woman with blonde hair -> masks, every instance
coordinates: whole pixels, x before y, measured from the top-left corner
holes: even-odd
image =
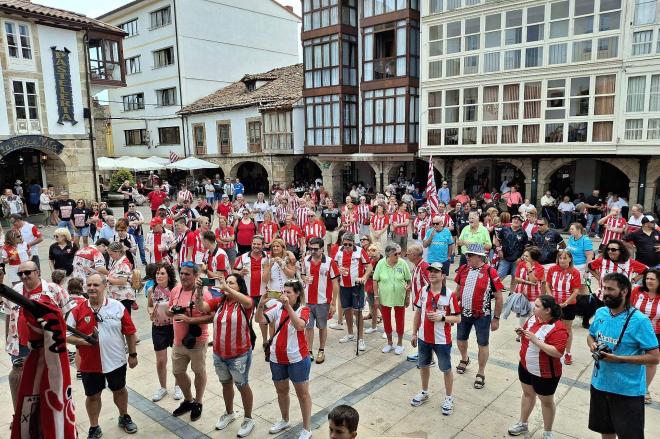
[[[286,250],[286,243],[280,238],[276,238],[271,243],[271,248],[270,257],[265,261],[262,278],[262,282],[266,283],[268,291],[282,292],[285,283],[290,280],[295,278],[296,274],[296,259],[291,251]]]
[[[51,245],[49,249],[49,260],[51,271],[59,269],[64,270],[68,276],[71,276],[73,269],[73,261],[75,254],[78,250],[78,246],[72,242],[72,237],[70,231],[65,227],[55,229],[54,236],[56,242]]]

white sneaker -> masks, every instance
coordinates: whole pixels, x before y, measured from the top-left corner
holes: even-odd
[[[183,398],[183,394],[181,389],[179,386],[175,386],[173,395],[173,399],[176,400],[182,400]]]
[[[280,432],[288,428],[289,428],[289,422],[282,419],[280,419],[280,420],[273,424],[269,430],[270,435],[271,434],[275,434]]]
[[[236,419],[236,413],[234,412],[230,414],[228,413],[223,414],[219,419],[216,424],[215,427],[216,430],[221,430],[225,429],[228,425]]]
[[[385,345],[382,349],[382,353],[388,353],[392,351],[393,350],[393,346],[391,345]]]
[[[343,323],[335,322],[332,323],[327,326],[331,329],[338,330],[343,330],[344,328],[344,327]]]
[[[346,334],[346,335],[339,339],[339,343],[346,343],[351,342],[355,340],[355,336],[352,334]]]
[[[365,340],[361,339],[358,342],[358,350],[360,351],[364,351],[366,350],[366,346],[364,341]]]
[[[164,398],[167,394],[168,393],[167,389],[163,388],[158,388],[154,393],[152,397],[152,401],[155,402],[157,402]]]
[[[298,437],[298,439],[310,439],[312,438],[312,434],[311,431],[308,431],[304,429],[302,429]]]
[[[387,334],[383,332],[382,337],[383,339],[387,339]]]
[[[509,427],[508,431],[509,435],[516,436],[518,436],[527,432],[528,432],[528,424],[520,421],[518,421],[510,427]]]
[[[554,436],[552,431],[544,431],[543,434],[543,439],[554,439]]]
[[[430,395],[428,391],[422,391],[416,395],[411,399],[410,404],[415,407],[419,407],[420,406],[429,399]]]
[[[453,410],[453,397],[451,396],[446,396],[441,406],[443,415],[448,416],[452,414]]]
[[[238,430],[237,437],[241,438],[246,437],[251,433],[255,426],[255,423],[253,419],[249,418],[244,418],[244,420],[241,425],[240,429]]]
[[[401,355],[405,350],[406,349],[402,346],[396,346],[394,349],[395,354],[397,355]]]
[[[379,329],[375,328],[366,328],[364,331],[365,334],[371,334],[377,331]]]

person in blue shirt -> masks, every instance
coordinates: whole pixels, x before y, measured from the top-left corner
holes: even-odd
[[[660,361],[660,352],[658,348],[658,340],[648,317],[631,306],[630,299],[632,288],[630,280],[623,273],[610,273],[604,276],[601,287],[605,306],[598,309],[590,328],[588,338],[588,345],[595,360],[591,384],[591,392],[588,429],[601,434],[602,438],[644,439],[644,396],[646,391],[645,370],[647,365],[657,365]],[[601,351],[603,346],[609,349],[605,352]]]
[[[238,196],[240,194],[244,194],[244,185],[240,182],[238,178],[235,178],[235,181],[233,185],[234,187],[234,196]]]
[[[442,181],[441,187],[438,191],[438,196],[439,200],[448,205],[451,199],[450,189],[449,189],[447,181]]]
[[[450,257],[452,256],[454,247],[453,240],[451,233],[448,229],[444,227],[443,218],[437,215],[432,218],[432,227],[427,231],[423,241],[423,247],[428,249],[427,260],[429,264],[436,262],[443,264],[442,270],[445,275],[449,275]]]
[[[415,207],[418,209],[422,206],[425,200],[424,201],[424,196],[420,191],[418,187],[415,187],[415,188],[411,195],[415,203]]]

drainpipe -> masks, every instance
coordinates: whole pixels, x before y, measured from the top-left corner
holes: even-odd
[[[89,138],[92,162],[93,182],[94,194],[95,200],[100,201],[98,190],[98,180],[96,158],[93,127],[93,115],[91,99],[91,86],[90,81],[91,73],[89,67],[90,62],[89,57],[89,43],[88,30],[86,30],[84,36],[85,58],[85,70],[87,102],[89,113]]]
[[[647,175],[648,165],[649,160],[648,157],[642,157],[639,161],[639,170],[637,203],[644,206]]]
[[[181,71],[181,60],[179,48],[179,42],[178,21],[176,4],[177,4],[176,0],[173,0],[173,13],[175,21],[174,24],[175,33],[176,49],[177,67],[177,71],[179,88],[179,105],[182,109],[183,105],[182,82]],[[186,121],[183,115],[180,115],[181,119],[182,129],[181,136],[183,144],[184,157],[188,157],[188,147],[187,130]]]

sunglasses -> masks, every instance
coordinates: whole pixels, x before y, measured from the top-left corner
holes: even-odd
[[[320,248],[309,248],[308,246],[308,250],[311,252],[313,252],[321,250]]]
[[[196,268],[196,264],[190,261],[186,261],[181,264],[181,268]]]
[[[607,248],[607,251],[610,252],[619,252],[620,250],[620,248]]]
[[[443,223],[438,222],[434,222],[433,225],[440,225]]]
[[[344,246],[348,246],[349,247],[355,245],[352,243],[345,243],[341,244]]]
[[[20,277],[26,277],[30,275],[37,270],[26,270],[24,271],[20,271],[16,274]]]

